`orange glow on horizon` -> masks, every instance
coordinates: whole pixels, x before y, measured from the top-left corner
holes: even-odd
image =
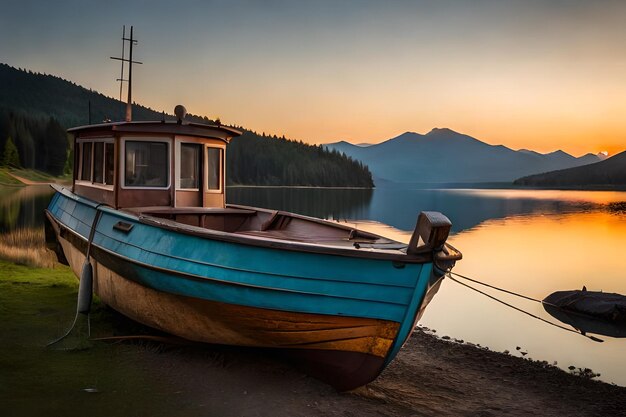
[[[492,145],[504,145],[514,150],[527,149],[542,153],[547,153],[562,150],[576,157],[589,153],[596,154],[605,150],[610,157],[626,150],[626,118],[616,111],[610,111],[611,115],[602,114],[578,116],[588,111],[584,108],[573,108],[556,114],[549,106],[562,107],[557,99],[538,107],[530,102],[524,108],[521,103],[514,109],[506,109],[496,103],[458,103],[464,98],[460,97],[453,101],[441,100],[430,108],[420,108],[418,113],[412,109],[416,106],[409,100],[399,106],[390,92],[385,101],[393,104],[386,105],[384,100],[371,102],[369,98],[358,93],[336,99],[332,96],[305,97],[306,105],[297,105],[287,97],[282,97],[269,104],[254,104],[260,99],[251,96],[245,105],[229,106],[226,101],[210,106],[224,109],[218,113],[223,122],[242,125],[249,129],[315,144],[329,143],[344,140],[354,144],[365,143],[380,143],[408,131],[425,134],[434,128],[448,128]],[[213,117],[217,116],[200,104],[196,107],[191,104],[192,112]],[[613,109],[621,103],[611,103]]]
[[[114,29],[126,19],[133,20],[138,43],[134,58],[146,64],[133,67],[133,96],[136,102],[170,114],[175,105],[183,103],[192,114],[221,119],[224,123],[316,144],[346,140],[353,143],[378,143],[408,131],[426,133],[436,127],[446,127],[490,144],[545,153],[562,150],[575,156],[607,150],[611,156],[626,149],[626,85],[624,75],[626,26],[622,23],[626,10],[625,2],[580,2],[576,7],[558,2],[474,2],[470,5],[454,2],[345,2],[252,2],[244,8],[236,2],[202,2],[183,10],[172,3],[150,8],[122,4],[63,4],[25,9],[20,3],[6,3],[0,33],[6,41],[0,47],[2,61],[12,66],[56,75],[114,98],[119,96],[119,63],[107,58],[120,54],[120,42]],[[205,16],[215,16],[208,25]]]

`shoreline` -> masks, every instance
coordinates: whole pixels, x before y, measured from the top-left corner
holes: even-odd
[[[340,393],[281,360],[279,353],[226,346],[190,346],[159,353],[149,353],[143,358],[154,377],[177,389],[189,408],[184,410],[186,415],[201,415],[200,411],[217,415],[270,415],[279,417],[304,416],[390,416],[501,416],[619,416],[626,408],[626,388],[571,374],[546,363],[512,356],[469,345],[447,341],[417,329],[397,357],[375,381],[349,392]]]
[[[66,185],[71,182],[71,178],[53,177],[47,174],[36,171],[22,170],[25,174],[34,175],[37,177],[44,178],[44,180],[35,180],[27,178],[24,176],[17,173],[12,169],[2,167],[0,173],[4,175],[16,182],[10,183],[1,182],[0,186],[7,187],[20,187],[31,186],[50,185],[57,184]]]
[[[4,272],[0,277],[0,324],[6,343],[0,344],[0,371],[5,377],[5,389],[0,392],[0,409],[6,409],[9,415],[35,415],[44,414],[76,416],[89,412],[93,417],[114,415],[193,416],[215,415],[226,416],[351,416],[355,417],[384,416],[394,417],[407,416],[469,415],[490,416],[614,416],[626,411],[626,388],[572,374],[548,364],[438,337],[418,327],[398,355],[376,380],[351,392],[339,393],[328,385],[300,372],[294,364],[285,362],[279,351],[191,343],[183,346],[142,340],[103,342],[85,341],[89,348],[71,351],[48,349],[43,346],[64,332],[74,316],[78,281],[69,268],[60,265],[54,268],[30,268],[0,260]],[[124,317],[96,302],[92,314],[92,337],[159,334]]]

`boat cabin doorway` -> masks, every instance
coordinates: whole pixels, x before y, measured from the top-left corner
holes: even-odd
[[[223,157],[224,153],[223,146],[205,141],[200,141],[189,138],[177,138],[176,143],[175,174],[176,178],[175,201],[175,207],[224,207],[223,173],[224,165]]]

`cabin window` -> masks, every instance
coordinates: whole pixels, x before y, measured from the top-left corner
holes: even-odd
[[[74,180],[80,180],[80,174],[81,174],[80,170],[81,158],[82,158],[81,151],[82,147],[80,143],[76,143],[74,147],[74,165],[73,174]]]
[[[113,184],[114,180],[114,143],[105,143],[105,184]]]
[[[209,147],[207,149],[207,186],[208,190],[221,190],[221,180],[222,160],[223,156],[222,149]]]
[[[200,184],[199,186],[201,159],[201,145],[195,144],[183,143],[181,145],[180,168],[180,189],[200,189]]]
[[[126,140],[125,145],[125,186],[132,187],[145,187],[164,188],[168,186],[169,168],[168,144],[164,142],[134,141]]]
[[[80,179],[82,180],[91,181],[91,173],[92,151],[92,142],[84,142],[81,147],[82,155],[82,166]]]
[[[114,178],[114,144],[111,138],[98,138],[100,139],[82,140],[77,144],[77,163],[81,163],[77,169],[76,180],[88,182],[101,185],[112,185]]]
[[[104,170],[103,172],[104,164],[104,142],[94,142],[93,147],[93,182],[98,183],[104,183]]]

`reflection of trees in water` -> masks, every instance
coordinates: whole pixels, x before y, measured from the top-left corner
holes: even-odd
[[[373,193],[373,189],[340,189],[318,188],[293,188],[229,187],[227,191],[227,203],[232,204],[237,204],[255,206],[283,210],[320,218],[347,219],[359,219],[368,218],[369,208]]]
[[[626,214],[626,202],[612,202],[607,205],[607,208],[609,212],[620,214]]]
[[[576,199],[558,198],[535,198],[531,195],[513,195],[506,190],[483,193],[478,189],[473,190],[461,189],[424,189],[397,186],[393,187],[378,187],[374,190],[368,189],[283,188],[241,187],[227,188],[227,199],[229,203],[264,207],[295,212],[316,217],[340,219],[375,220],[402,230],[413,230],[419,211],[438,211],[444,213],[453,222],[453,231],[458,232],[473,228],[489,220],[531,215],[587,212],[597,210],[608,210],[614,213],[622,214],[626,213],[626,202],[607,203],[598,201],[595,195],[581,195]]]
[[[0,187],[0,234],[11,230],[35,227],[40,227],[43,225],[44,217],[43,211],[47,206],[54,192],[53,188],[47,186],[29,186],[17,188],[13,187]]]
[[[18,222],[20,210],[20,206],[19,201],[8,201],[0,200],[0,231],[10,230],[12,225],[14,225]]]
[[[595,201],[592,195],[586,200],[583,191],[579,200],[552,198],[537,199],[527,196],[513,197],[504,190],[484,195],[479,190],[419,189],[397,186],[372,189],[293,188],[285,187],[227,187],[227,203],[264,207],[294,212],[315,217],[336,219],[375,220],[402,230],[413,230],[419,212],[426,210],[440,211],[450,218],[455,232],[470,229],[488,220],[527,215],[586,212],[597,210],[604,210],[617,215],[626,215],[626,201]],[[20,228],[42,227],[44,218],[43,212],[49,202],[54,190],[47,186],[0,187],[0,233]],[[613,200],[622,199],[614,196]]]
[[[12,229],[12,225],[16,224],[18,221],[20,209],[20,202],[16,195],[18,195],[22,188],[10,187],[0,187],[0,232],[5,232]]]
[[[587,195],[588,201],[582,193],[577,199],[541,198],[535,198],[531,195],[522,195],[518,196],[508,193],[509,190],[491,191],[487,194],[482,193],[480,189],[428,189],[405,188],[399,187],[377,187],[370,208],[371,218],[403,230],[411,230],[415,225],[417,213],[427,210],[438,211],[446,215],[452,222],[454,233],[473,228],[489,220],[496,219],[503,219],[515,216],[586,212],[603,209],[607,207],[604,203],[596,202],[593,195]]]

